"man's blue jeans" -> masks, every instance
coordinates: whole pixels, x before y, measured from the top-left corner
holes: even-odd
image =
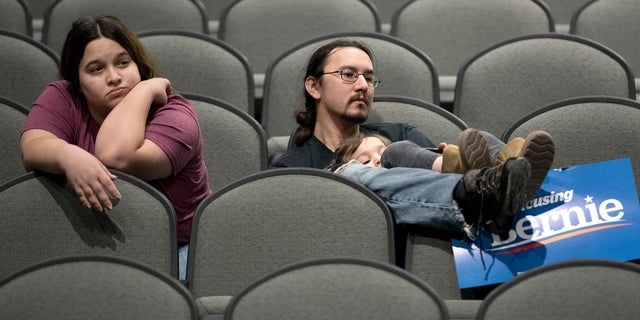
[[[186,276],[187,262],[188,255],[189,245],[186,245],[179,248],[178,257],[178,264],[179,270],[178,279],[181,280],[186,280]]]
[[[335,172],[363,185],[377,194],[389,207],[393,211],[397,224],[406,224],[426,226],[454,232],[463,232],[466,225],[464,218],[457,204],[453,199],[453,189],[461,178],[462,174],[444,174],[423,168],[378,168],[366,166],[356,161],[352,161]]]
[[[470,230],[457,204],[453,199],[453,190],[462,177],[461,174],[442,173],[422,168],[377,168],[365,166],[355,161],[344,166],[336,172],[363,185],[377,194],[388,206],[394,212],[396,223],[401,224],[421,225],[453,232],[464,232],[469,234]],[[496,161],[502,148],[505,144],[498,138],[486,131],[481,131],[489,146],[489,152],[492,162]]]

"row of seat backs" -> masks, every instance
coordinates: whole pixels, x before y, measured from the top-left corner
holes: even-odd
[[[198,206],[194,214],[188,261],[187,281],[196,297],[212,295],[233,295],[254,279],[285,264],[308,258],[341,256],[366,258],[395,265],[394,218],[385,203],[365,187],[328,171],[306,168],[288,168],[263,171],[239,180],[215,192]],[[118,178],[115,182],[123,197],[109,212],[97,213],[82,205],[73,191],[67,187],[64,176],[31,172],[0,185],[0,206],[3,262],[0,266],[0,278],[28,265],[54,256],[88,254],[108,255],[136,260],[173,277],[177,277],[177,249],[175,213],[168,199],[150,185],[132,176],[111,170]]]
[[[456,310],[449,310],[448,305],[427,283],[404,270],[385,263],[359,258],[314,258],[285,265],[254,280],[222,306],[220,318],[241,320],[248,319],[456,319]],[[60,257],[30,265],[0,280],[0,316],[7,319],[28,318],[73,319],[198,319],[211,317],[197,313],[197,302],[187,289],[174,279],[143,264],[122,258],[89,255]],[[476,312],[471,312],[464,318],[485,319],[575,319],[634,318],[640,310],[635,300],[640,292],[640,267],[632,263],[600,259],[580,259],[553,263],[535,268],[511,279],[494,290],[480,303]]]
[[[223,316],[227,319],[405,319],[413,318],[436,319],[449,319],[449,313],[443,300],[427,284],[404,270],[385,263],[359,258],[318,258],[287,265],[255,281],[231,302],[228,312]],[[51,259],[28,266],[0,280],[0,316],[4,319],[34,319],[38,318],[59,319],[200,319],[196,305],[196,301],[187,289],[174,279],[146,265],[126,259],[95,255],[82,256],[68,256]]]
[[[570,97],[592,95],[604,95],[624,97],[635,99],[636,93],[633,73],[622,57],[608,48],[584,38],[562,34],[540,34],[514,38],[497,44],[477,54],[461,68],[456,88],[453,112],[471,126],[483,129],[500,136],[510,123],[541,106]],[[426,55],[412,46],[386,35],[363,33],[351,33],[326,36],[304,42],[286,52],[269,66],[266,76],[260,122],[269,137],[288,136],[296,126],[293,117],[293,110],[303,103],[303,70],[309,55],[321,45],[335,39],[348,37],[362,40],[373,47],[376,67],[383,83],[376,91],[378,95],[390,95],[405,96],[439,104],[439,83],[436,69]],[[251,83],[250,72],[242,70],[243,63],[238,63],[236,68],[226,74],[238,76],[242,84]],[[198,79],[192,83],[231,83],[220,80],[226,76],[220,76],[215,79]],[[210,78],[222,73],[212,65],[210,72],[202,73]],[[247,97],[251,100],[251,89],[235,96]],[[168,56],[163,66],[167,67],[173,58]],[[177,64],[174,70],[181,71],[186,70]],[[225,89],[217,89],[222,93],[232,91]],[[200,89],[209,92],[213,89]],[[183,83],[182,88],[189,87]]]
[[[638,172],[640,155],[638,149],[633,147],[639,131],[636,125],[640,110],[636,101],[621,98],[607,97],[592,97],[571,100],[545,108],[546,112],[537,112],[514,126],[509,135],[505,135],[503,139],[517,135],[524,135],[535,128],[549,131],[554,136],[558,152],[554,163],[554,167],[564,164],[568,165],[626,157],[631,157],[634,168],[634,172]],[[300,186],[306,179],[287,177],[279,181],[294,184],[293,189],[275,187],[275,180],[256,182],[259,177],[277,176],[280,171],[272,170],[259,173],[244,180],[255,182],[245,189],[239,189],[244,183],[237,182],[232,186],[227,186],[215,194],[210,201],[221,207],[232,209],[239,208],[246,211],[248,206],[253,206],[254,214],[259,215],[269,212],[276,212],[277,208],[272,208],[259,201],[247,202],[246,199],[258,199],[262,196],[272,199],[277,198],[291,205],[286,210],[294,210],[294,216],[307,211],[309,207],[326,204],[326,199],[336,199],[333,193],[326,193],[332,190],[337,190],[338,195],[350,195],[349,201],[354,201],[355,197],[335,186],[339,177],[323,171],[319,174],[332,175],[325,180],[334,184],[326,189],[318,187],[320,181],[312,180],[308,187]],[[421,278],[428,280],[443,297],[454,299],[459,297],[450,243],[446,240],[442,240],[416,233],[410,233],[408,239],[406,268]],[[99,239],[91,243],[92,248],[101,241],[110,244],[108,245],[96,245],[108,251],[123,247],[118,241],[125,239],[131,240],[122,227],[120,234],[107,227],[131,222],[122,221],[95,223],[91,214],[80,219],[72,219],[73,215],[62,219],[62,223],[67,220],[77,223],[71,228],[56,228],[65,231],[69,235],[73,235],[75,231],[84,234],[83,228],[90,228],[92,238]],[[243,271],[244,282],[240,277],[219,275],[218,290],[212,295],[234,295],[229,293],[239,288],[266,270],[262,269],[252,269],[249,264],[246,268],[237,268],[239,261],[229,260],[234,261],[234,265],[225,270]],[[263,233],[258,245],[252,242],[249,249],[240,247],[246,241],[242,236],[226,243],[243,253],[236,256],[258,256],[269,253],[260,251],[268,239]],[[45,204],[45,208],[55,207],[58,202],[69,206],[77,201],[70,191],[56,191]],[[189,283],[207,283],[206,278],[214,275],[205,270],[199,276],[196,266],[216,264],[208,261],[203,263],[196,262],[189,263],[191,270],[188,274]],[[287,229],[282,226],[303,225],[311,220],[298,217],[291,221],[278,222],[274,221],[268,225],[275,228],[273,234]],[[200,243],[202,249],[194,249],[189,261],[195,261],[198,252],[207,255],[213,254],[207,249],[214,246],[203,245],[215,235],[206,240],[196,239],[191,243]],[[230,221],[238,217],[237,225],[243,228],[247,228],[249,232],[242,234],[248,237],[254,234],[253,230],[245,226],[256,225],[266,227],[257,223],[245,223],[241,221],[242,214],[228,219]],[[33,185],[26,185],[22,188],[14,190],[14,194],[20,196],[29,195],[38,188]],[[43,210],[31,209],[15,216],[20,224],[24,224],[24,217],[31,213],[41,213]],[[256,258],[260,265],[265,266],[264,261],[271,261],[271,267],[277,267],[279,263],[269,260]],[[62,188],[62,184],[53,182],[44,183],[50,185],[46,189]],[[307,199],[314,194],[320,196],[322,200],[315,200],[315,205]],[[203,290],[198,294],[207,295],[208,290],[196,285],[194,291]],[[117,183],[124,183],[129,177],[119,173],[120,178]],[[16,206],[6,199],[2,199],[0,203],[9,205],[10,209]],[[34,251],[18,247],[19,253],[24,256],[24,252]],[[331,242],[315,237],[310,238],[321,243]],[[356,209],[346,206],[349,211],[341,214],[348,215]],[[108,218],[112,220],[120,215],[110,213]],[[277,246],[272,247],[284,246],[290,243],[279,241]],[[114,210],[124,209],[122,201]],[[201,231],[208,235],[217,234],[212,231]],[[262,187],[267,187],[272,189],[265,194]],[[224,200],[223,204],[213,199],[218,197]],[[10,234],[10,238],[17,238],[20,234]],[[45,223],[49,226],[56,225],[49,220]],[[86,209],[71,205],[81,212]],[[111,232],[106,235],[100,235],[103,230]],[[216,260],[220,263],[228,260],[226,258]],[[30,196],[30,201],[35,203],[36,198]],[[598,127],[599,122],[606,123],[603,127]],[[217,224],[223,220],[212,219]],[[71,240],[65,240],[67,248]],[[204,299],[208,296],[199,296],[198,299]],[[11,209],[3,210],[1,212],[11,212]],[[318,192],[310,194],[309,189]],[[205,210],[205,204],[198,210]],[[305,202],[296,204],[294,200]],[[8,247],[2,252],[10,252]],[[143,223],[148,224],[146,217]],[[150,207],[147,203],[142,207]],[[62,211],[69,212],[68,208]],[[388,239],[395,238],[389,235]],[[95,226],[100,223],[100,228]],[[595,145],[600,146],[591,149]],[[34,252],[42,252],[42,249]],[[176,269],[170,266],[170,270]],[[287,258],[285,253],[284,262]],[[603,130],[592,130],[596,128]],[[129,230],[137,229],[133,227]],[[197,244],[192,245],[197,248]]]
[[[456,89],[453,112],[472,126],[500,135],[511,121],[539,106],[573,96],[592,95],[608,95],[635,98],[636,90],[632,71],[621,56],[608,48],[585,38],[562,34],[539,34],[513,38],[497,44],[477,54],[460,69]],[[322,44],[334,39],[345,37],[360,39],[370,44],[374,48],[376,65],[383,82],[377,90],[379,95],[401,95],[439,104],[439,82],[436,69],[425,54],[407,43],[387,35],[372,33],[350,33],[326,36],[304,42],[286,52],[270,65],[266,77],[261,115],[259,119],[269,137],[288,135],[295,127],[292,115],[294,108],[302,103],[302,71],[310,53]],[[179,92],[191,92],[217,97],[239,107],[254,117],[254,84],[249,64],[242,54],[222,41],[203,35],[176,31],[164,33],[157,32],[141,33],[141,39],[158,63],[162,73],[174,81],[174,88]],[[4,31],[0,31],[1,38],[17,50],[7,50],[5,58],[12,62],[2,64],[3,74],[7,75],[2,93],[28,106],[34,101],[46,84],[58,78],[58,60],[50,50],[33,40],[33,45],[24,43],[30,39]],[[174,49],[167,50],[167,43]]]
[[[291,126],[282,127],[279,122],[291,122],[291,113],[297,102],[296,97],[302,94],[301,79],[304,65],[312,51],[322,44],[338,38],[356,38],[370,44],[376,51],[376,60],[379,74],[383,77],[386,84],[378,90],[379,94],[389,94],[413,97],[438,104],[437,74],[428,57],[413,47],[388,35],[372,33],[341,33],[306,42],[277,61],[277,66],[271,68],[269,78],[275,78],[266,83],[269,94],[265,97],[268,105],[279,106],[261,117],[268,124],[270,119],[273,125],[265,125],[270,135],[289,134]],[[231,103],[251,115],[255,116],[254,103],[255,86],[252,70],[245,56],[239,51],[222,41],[205,35],[184,31],[149,31],[138,34],[142,43],[157,63],[161,75],[169,78],[175,91],[211,96]],[[5,57],[10,63],[3,64],[3,74],[8,75],[3,82],[7,84],[0,93],[30,107],[46,85],[58,79],[59,58],[51,49],[28,37],[0,30],[0,36],[9,48],[15,48],[20,50],[8,50]],[[34,82],[29,79],[40,79]]]
[[[607,96],[583,96],[549,103],[513,120],[500,137],[505,142],[516,136],[524,136],[531,131],[541,129],[547,130],[553,136],[558,150],[553,165],[557,168],[630,156],[636,174],[636,181],[640,182],[640,156],[633,140],[640,135],[634,121],[638,119],[638,102],[627,98]],[[266,169],[268,164],[267,136],[258,122],[247,114],[222,100],[196,94],[184,93],[185,97],[191,101],[199,117],[204,144],[205,159],[210,177],[210,188],[216,190],[240,178]],[[373,123],[387,122],[406,123],[414,126],[433,141],[455,143],[460,132],[471,126],[460,118],[433,104],[413,98],[393,96],[380,96],[375,98],[368,122]],[[0,182],[24,173],[20,152],[19,137],[28,109],[14,101],[0,97],[2,133],[2,155],[4,164],[0,170]],[[595,133],[592,128],[599,128]],[[586,142],[584,137],[590,137]]]
[[[538,0],[528,1],[488,0],[480,2],[471,0],[463,1],[415,0],[404,3],[393,16],[391,34],[416,46],[434,60],[441,74],[441,84],[447,88],[453,88],[456,73],[460,67],[471,55],[494,43],[521,35],[554,32],[554,19],[546,3]],[[280,0],[263,1],[255,0],[244,0],[226,4],[221,17],[221,26],[219,38],[245,53],[256,73],[262,74],[272,60],[288,48],[304,40],[331,33],[360,31],[369,32],[379,32],[377,10],[372,3],[366,0],[309,2],[291,6],[288,1]],[[68,27],[77,17],[96,12],[112,12],[119,16],[135,30],[172,29],[193,31],[207,34],[205,6],[198,0],[161,3],[150,2],[132,5],[130,1],[110,3],[108,9],[104,4],[75,0],[57,0],[47,11],[43,33],[43,41],[56,51],[60,51]],[[607,42],[620,36],[616,26],[620,24],[619,12],[626,13],[630,19],[623,20],[626,24],[635,22],[632,0],[598,0],[596,5],[589,4],[581,8],[574,8],[574,23],[585,18],[584,24],[590,24],[589,14],[581,14],[587,7],[598,16],[593,26],[610,34],[614,31],[613,37],[596,37]],[[624,38],[611,47],[616,49],[633,47]],[[12,0],[7,9],[19,11],[21,2]],[[151,19],[139,19],[139,12],[143,12]],[[561,5],[552,2],[555,10],[560,11]],[[17,12],[10,19],[16,19],[22,15]],[[579,3],[575,2],[566,7],[573,7]],[[610,19],[617,19],[614,24],[609,23]],[[603,21],[607,21],[605,28],[601,28]],[[246,20],[255,22],[247,25]],[[618,14],[608,16],[612,11]]]
[[[514,123],[501,138],[505,142],[516,136],[525,136],[529,132],[540,129],[548,131],[554,138],[557,152],[552,166],[556,168],[625,157],[631,158],[636,181],[640,183],[640,151],[636,146],[636,140],[640,133],[636,124],[640,115],[639,103],[633,100],[615,97],[595,96],[565,100],[543,107]],[[210,135],[204,134],[204,140],[220,144],[216,147],[205,148],[205,152],[222,153],[218,150],[227,150],[230,155],[217,161],[209,161],[209,165],[213,164],[211,178],[216,184],[211,187],[217,190],[241,178],[264,170],[264,136],[260,134],[259,126],[255,121],[237,110],[218,102],[187,95],[194,104],[204,127],[219,128],[219,131],[212,131]],[[406,114],[408,118],[416,119],[420,117],[433,122],[425,122],[424,127],[417,125],[419,130],[431,130],[428,136],[455,136],[466,127],[465,123],[431,104],[431,110],[424,108],[425,113],[419,114],[420,107],[409,104]],[[5,168],[15,164],[14,176],[22,172],[18,138],[21,123],[26,115],[26,110],[6,99],[2,108],[2,128],[13,128],[13,133],[3,135],[3,147],[14,145],[14,149],[4,149],[2,155],[11,155],[15,159],[4,161]],[[394,116],[405,112],[397,112],[405,107],[396,107],[412,100],[382,100],[379,111]],[[243,161],[241,157],[248,157],[254,151],[249,151],[245,154],[230,152],[241,149],[242,144],[250,145],[249,140],[257,141],[249,149],[262,149],[261,155],[241,165],[237,165],[237,161]],[[225,130],[220,127],[229,123],[230,129],[246,127],[248,131],[236,131],[234,136],[250,136],[253,129],[253,138],[228,142]],[[231,170],[232,174],[225,177],[220,169]],[[206,159],[217,159],[208,155]],[[390,121],[399,121],[396,117]],[[379,116],[373,112],[372,117]],[[16,137],[10,141],[8,137]]]
[[[553,16],[557,23],[566,24],[568,25],[574,12],[590,0],[544,0],[544,3],[547,4]],[[370,0],[371,3],[375,5],[382,23],[390,23],[395,13],[406,3],[413,0],[392,1],[382,0]],[[206,10],[208,19],[216,21],[219,20],[224,10],[237,0],[201,0]],[[13,2],[22,2],[27,4],[30,10],[30,15],[35,19],[43,19],[46,11],[50,4],[54,0],[16,0]]]
[[[225,319],[253,319],[257,317],[268,319],[293,319],[302,317],[310,319],[342,318],[355,319],[406,319],[413,318],[436,319],[448,319],[456,316],[444,302],[428,284],[397,268],[363,261],[336,260],[302,262],[276,271],[256,281],[232,298],[226,310]],[[640,310],[635,300],[640,292],[640,266],[632,263],[599,259],[577,259],[540,266],[513,278],[493,291],[479,305],[478,312],[466,315],[465,319],[575,319],[634,318]]]

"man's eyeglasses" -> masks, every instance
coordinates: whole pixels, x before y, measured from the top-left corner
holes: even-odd
[[[372,72],[359,73],[355,68],[346,67],[336,71],[322,73],[322,75],[329,74],[337,74],[344,81],[348,83],[355,83],[360,75],[362,75],[369,86],[373,87],[377,87],[380,82],[379,78]]]

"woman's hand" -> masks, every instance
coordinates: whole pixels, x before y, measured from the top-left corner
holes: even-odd
[[[64,152],[66,156],[62,162],[62,168],[67,178],[68,184],[77,196],[83,205],[96,211],[103,212],[105,208],[111,210],[113,206],[112,200],[120,200],[121,194],[113,182],[117,177],[110,172],[95,156],[74,145],[67,145]]]
[[[66,174],[68,184],[84,206],[102,212],[105,208],[110,209],[114,207],[110,199],[120,199],[121,194],[113,182],[116,178],[107,169],[95,156],[75,145],[70,144],[47,131],[38,129],[32,129],[24,132],[21,137],[21,146],[24,165],[28,171],[37,170],[54,174]]]
[[[152,104],[157,105],[165,105],[168,101],[168,95],[170,95],[172,91],[171,83],[168,79],[164,78],[150,78],[152,79],[144,80],[137,84],[137,86],[141,85],[146,86],[151,89],[152,95]]]

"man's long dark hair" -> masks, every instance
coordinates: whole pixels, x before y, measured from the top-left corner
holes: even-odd
[[[304,77],[305,81],[310,76],[316,78],[319,82],[324,70],[327,59],[331,52],[336,48],[355,47],[365,52],[373,62],[373,54],[371,48],[367,45],[357,40],[345,39],[338,39],[327,44],[317,49],[310,58],[307,65],[306,72]],[[317,106],[315,98],[310,95],[306,90],[303,83],[303,87],[305,99],[305,105],[295,110],[294,115],[298,126],[293,135],[294,145],[300,146],[310,139],[314,131],[317,113]]]

